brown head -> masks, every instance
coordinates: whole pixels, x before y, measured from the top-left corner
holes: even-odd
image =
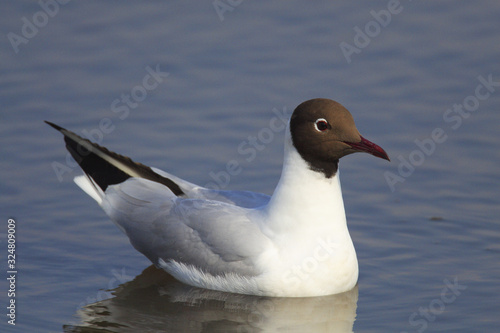
[[[338,168],[338,162],[341,157],[357,152],[365,152],[384,159],[389,160],[387,153],[379,146],[363,138],[360,134],[355,125],[354,120],[349,111],[340,104],[332,100],[319,98],[302,102],[294,111],[290,120],[290,129],[293,145],[302,157],[309,165],[312,170],[323,172],[327,178],[332,177],[336,172]]]

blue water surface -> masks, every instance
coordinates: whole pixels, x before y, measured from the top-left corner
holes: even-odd
[[[431,1],[283,2],[218,1],[190,3],[180,1],[118,2],[44,0],[0,3],[0,81],[1,191],[0,264],[7,278],[8,218],[16,220],[16,326],[8,324],[9,284],[0,278],[0,332],[95,332],[228,331],[245,332],[285,330],[306,332],[496,332],[498,328],[500,269],[499,193],[500,131],[499,5],[496,1],[462,2]],[[61,135],[42,122],[47,119],[148,165],[158,167],[198,184],[272,193],[281,172],[284,129],[270,126],[287,118],[300,102],[317,96],[335,99],[350,109],[363,136],[382,146],[391,155],[391,164],[360,153],[341,160],[341,179],[349,227],[360,260],[359,286],[349,293],[314,299],[271,299],[214,293],[186,287],[151,266],[149,261],[135,250],[91,198],[71,182],[81,172],[67,155]],[[238,161],[240,172],[225,178],[228,161]]]

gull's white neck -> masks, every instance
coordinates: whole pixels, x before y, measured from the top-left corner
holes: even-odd
[[[345,213],[338,172],[330,178],[326,178],[323,173],[311,170],[308,165],[293,146],[288,127],[285,142],[284,163],[281,178],[266,209],[269,217],[267,227],[268,231],[275,234],[285,234],[296,233],[303,237],[308,234],[321,234],[326,233],[338,237],[338,241],[345,240],[351,242],[347,227]]]
[[[325,295],[350,290],[356,283],[358,275],[358,268],[356,254],[347,226],[338,172],[329,179],[321,172],[313,171],[293,146],[288,130],[285,140],[284,166],[280,180],[270,201],[261,211],[266,215],[260,229],[273,241],[274,249],[260,258],[261,265],[270,275],[268,288],[275,292],[297,296]]]

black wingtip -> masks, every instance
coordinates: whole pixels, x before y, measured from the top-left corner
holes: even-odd
[[[185,195],[182,189],[173,181],[156,173],[149,167],[140,163],[136,163],[128,157],[115,153],[88,140],[81,137],[76,134],[49,121],[43,121],[63,134],[67,149],[80,166],[85,173],[96,182],[99,187],[104,191],[110,185],[121,183],[131,177],[139,177],[157,182],[166,186],[177,196]]]
[[[53,123],[48,121],[44,121],[45,123],[49,125],[55,129],[59,131],[65,130],[65,129]]]

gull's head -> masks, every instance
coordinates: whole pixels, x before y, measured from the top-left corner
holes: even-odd
[[[389,160],[387,153],[379,146],[362,137],[356,127],[352,116],[349,111],[339,103],[328,99],[318,98],[306,101],[297,106],[292,115],[290,121],[290,132],[293,145],[302,158],[308,163],[311,169],[322,172],[329,178],[337,171],[339,158],[357,152],[365,152],[377,157],[384,159]]]

